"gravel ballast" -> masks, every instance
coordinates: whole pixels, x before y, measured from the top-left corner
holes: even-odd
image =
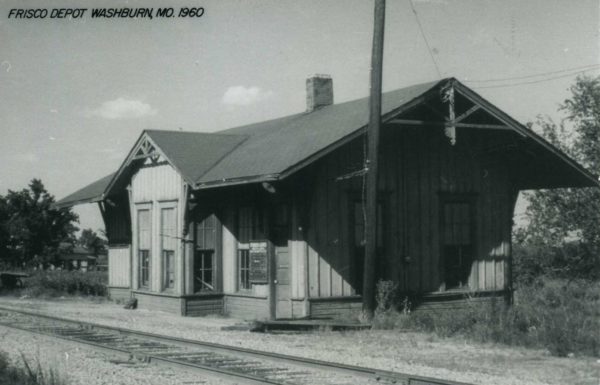
[[[139,310],[127,310],[111,302],[95,303],[85,299],[41,300],[1,297],[0,305],[71,319],[179,337],[349,364],[478,384],[583,384],[597,385],[600,380],[600,362],[587,357],[562,358],[552,357],[545,351],[486,344],[479,344],[458,339],[440,339],[427,334],[372,330],[345,332],[320,332],[297,334],[267,334],[221,329],[239,324],[240,320],[216,316],[193,318],[179,316],[157,311]],[[78,379],[85,378],[85,382],[70,382],[74,384],[168,384],[221,383],[221,380],[207,379],[198,380],[198,376],[168,368],[148,366],[142,368],[128,367],[112,363],[100,353],[49,337],[38,336],[1,328],[0,333],[1,349],[16,357],[21,353],[33,358],[38,350],[40,362],[60,369],[66,360],[57,358],[69,353],[68,374]],[[75,359],[69,352],[75,351],[86,353]],[[46,356],[59,361],[46,360]]]
[[[151,365],[139,362],[130,362],[124,357],[98,351],[79,344],[71,343],[46,336],[33,334],[26,332],[5,327],[0,325],[0,350],[8,353],[11,360],[16,366],[24,367],[23,359],[25,359],[30,367],[35,368],[39,365],[46,373],[51,368],[66,384],[77,385],[199,385],[224,385],[233,383],[208,376],[201,376],[196,373]]]

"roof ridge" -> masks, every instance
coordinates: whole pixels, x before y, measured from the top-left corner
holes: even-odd
[[[315,115],[319,112],[329,110],[330,108],[342,106],[346,104],[352,103],[369,98],[369,95],[334,104],[322,106],[312,111],[304,111],[269,119],[227,128],[216,132],[218,133],[225,132],[232,130],[245,128],[260,124],[264,124],[286,119],[300,118],[307,116]],[[410,85],[383,92],[383,95],[408,89],[414,87],[420,87],[429,84],[433,89],[440,84],[452,80],[456,80],[455,77],[442,78],[442,79],[412,84]],[[245,135],[243,134],[228,134],[224,133],[221,135]]]
[[[156,132],[172,134],[186,134],[209,135],[218,136],[241,137],[248,137],[248,135],[242,134],[232,134],[220,133],[220,131],[212,132],[189,131],[175,130],[153,129],[143,129],[143,132]]]
[[[232,149],[225,153],[211,165],[199,176],[197,178],[194,182],[194,184],[197,184],[200,179],[210,171],[212,170],[221,162],[250,138],[250,136],[248,135],[229,135],[232,136],[241,136],[245,137],[245,139],[236,144]]]

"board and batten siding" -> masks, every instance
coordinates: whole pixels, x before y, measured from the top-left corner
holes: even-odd
[[[175,225],[168,224],[169,233],[174,232],[178,237],[182,232],[182,208],[180,203],[184,198],[184,182],[181,176],[168,164],[163,161],[155,165],[150,164],[142,166],[133,176],[131,182],[131,196],[134,212],[132,216],[133,227],[132,242],[132,250],[133,288],[139,289],[140,270],[138,253],[140,239],[138,219],[138,211],[143,210],[150,210],[150,232],[148,236],[150,244],[150,280],[148,290],[152,292],[159,292],[164,291],[163,266],[161,253],[163,246],[175,247],[175,286],[172,292],[176,294],[182,294],[184,285],[182,252],[183,248],[179,241],[168,240],[163,242],[164,237],[161,233],[163,209],[175,209],[175,213],[169,217],[174,217]]]
[[[104,211],[103,218],[107,237],[110,245],[122,245],[131,243],[131,224],[129,216],[129,202],[125,193],[115,197],[111,197],[111,203],[101,205]]]
[[[223,281],[223,293],[230,294],[236,293],[238,286],[237,282],[238,278],[237,244],[237,240],[232,231],[235,229],[235,213],[233,208],[229,206],[224,212],[222,220],[222,251]]]
[[[402,291],[435,292],[443,290],[443,262],[441,258],[440,217],[441,203],[445,195],[469,197],[473,201],[475,254],[468,280],[469,291],[502,290],[506,288],[506,282],[515,194],[505,162],[496,153],[487,150],[507,141],[506,134],[482,130],[458,129],[458,143],[453,147],[440,128],[383,126],[378,185],[383,215],[383,251],[379,258],[378,275],[382,278],[397,281]],[[292,241],[292,268],[295,275],[307,271],[308,295],[313,298],[352,296],[356,294],[356,278],[362,269],[354,259],[353,201],[360,199],[363,180],[360,176],[338,180],[342,176],[362,168],[363,138],[359,138],[327,155],[312,166],[312,184],[314,189],[309,198],[310,222],[303,241]],[[292,297],[302,297],[302,277],[292,277]]]
[[[119,246],[109,246],[108,255],[108,265],[109,269],[108,284],[109,287],[130,288],[130,256],[131,254],[130,245],[123,245]]]

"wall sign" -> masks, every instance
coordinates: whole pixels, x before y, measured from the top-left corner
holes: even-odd
[[[249,251],[250,265],[249,278],[250,282],[255,283],[268,283],[268,264],[267,241],[251,241],[249,245]]]

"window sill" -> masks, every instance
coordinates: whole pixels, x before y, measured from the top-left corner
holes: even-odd
[[[171,297],[176,298],[174,297],[179,297],[181,296],[177,294],[172,292],[163,291],[159,292],[151,291],[149,289],[141,288],[140,289],[132,290],[133,295],[134,294],[147,295],[154,296]]]
[[[251,293],[238,292],[236,293],[228,293],[224,294],[227,296],[236,297],[248,298],[261,299],[266,299],[269,297],[265,296],[255,295]]]
[[[221,297],[224,295],[223,292],[200,292],[202,293],[184,294],[179,297],[186,298],[206,298]]]
[[[133,290],[132,293],[135,294],[154,296],[160,297],[179,298],[191,298],[206,297],[206,298],[223,296],[223,292],[207,292],[203,293],[183,294],[178,294],[172,291],[167,291],[155,292],[147,290],[137,289],[139,290]]]
[[[346,296],[324,297],[310,297],[309,296],[308,301],[312,302],[316,302],[321,301],[321,302],[336,301],[350,301],[361,300],[363,296],[359,295],[351,295],[350,296]]]

